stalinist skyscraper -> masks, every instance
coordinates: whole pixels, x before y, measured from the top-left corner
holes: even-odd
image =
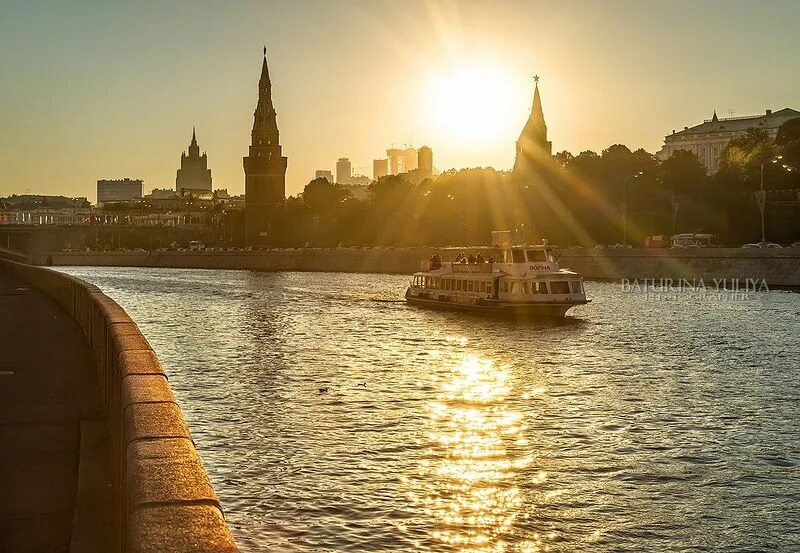
[[[271,96],[271,86],[265,48],[260,80],[258,101],[254,114],[254,119],[248,156],[243,158],[245,177],[245,238],[248,245],[274,244],[280,239],[280,226],[285,206],[285,175],[287,167],[287,157],[283,156],[280,143],[275,110]]]
[[[205,151],[201,156],[194,127],[191,142],[188,149],[188,155],[184,151],[181,157],[181,167],[177,170],[176,177],[176,191],[178,195],[183,196],[191,194],[197,196],[203,194],[210,194],[212,191],[212,180],[211,171],[207,166],[207,155]]]

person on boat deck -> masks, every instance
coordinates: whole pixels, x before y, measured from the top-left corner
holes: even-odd
[[[430,260],[432,269],[437,269],[441,268],[441,259],[438,253],[434,253]]]
[[[459,262],[464,264],[467,263],[467,258],[465,253],[463,252],[462,251],[459,255]]]
[[[470,254],[468,261],[469,264],[473,264],[476,263],[476,258],[474,254]]]
[[[481,264],[485,262],[485,261],[480,253],[478,253],[476,257],[476,263]]]

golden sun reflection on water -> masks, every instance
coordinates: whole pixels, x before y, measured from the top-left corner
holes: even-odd
[[[453,360],[439,359],[445,363],[452,360],[451,373],[445,380],[436,399],[429,406],[432,430],[429,435],[433,443],[429,458],[434,460],[423,467],[432,476],[426,499],[428,513],[438,521],[434,538],[461,551],[487,552],[512,550],[530,552],[547,550],[541,536],[532,531],[519,536],[520,528],[514,528],[516,519],[523,511],[525,498],[518,485],[523,470],[527,475],[534,456],[524,448],[528,444],[523,435],[525,428],[522,414],[514,410],[506,400],[511,393],[509,369],[477,356],[466,354]],[[541,472],[527,477],[532,485],[543,481],[547,476]],[[516,534],[513,545],[505,540],[512,531]]]

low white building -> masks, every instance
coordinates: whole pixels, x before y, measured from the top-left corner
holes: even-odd
[[[686,127],[681,131],[675,131],[665,137],[664,145],[656,155],[660,160],[667,160],[676,150],[686,150],[695,154],[706,167],[709,173],[715,173],[719,167],[719,160],[721,152],[731,139],[743,134],[748,128],[757,128],[766,130],[770,137],[774,139],[780,126],[788,120],[800,117],[800,112],[790,108],[785,108],[778,111],[766,110],[765,114],[740,117],[718,118],[715,111],[712,118],[692,127]]]
[[[97,203],[101,205],[105,203],[111,202],[130,201],[142,198],[143,182],[141,179],[134,179],[124,178],[126,179],[108,180],[97,180]]]

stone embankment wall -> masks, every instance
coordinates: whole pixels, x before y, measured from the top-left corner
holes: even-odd
[[[77,253],[73,252],[53,253],[46,256],[36,256],[33,261],[38,264],[69,265],[119,266],[254,270],[269,271],[305,271],[408,274],[420,269],[420,259],[428,259],[435,252],[434,248],[408,248],[320,249],[305,248],[301,249],[275,249],[263,251],[213,252],[163,252],[141,253],[132,252],[120,253]]]
[[[764,279],[769,286],[800,287],[800,248],[768,249],[700,248],[696,249],[561,249],[561,265],[573,269],[589,280],[652,279],[703,279],[710,286],[713,279],[738,279],[743,283],[745,279]],[[141,253],[53,253],[47,256],[36,256],[34,260],[37,264],[234,269],[273,271],[319,271],[409,274],[420,269],[420,260],[430,258],[435,248],[410,248],[310,249],[278,249],[254,252],[163,252]]]
[[[189,431],[161,366],[153,350],[134,322],[120,306],[94,286],[59,272],[0,259],[0,270],[14,276],[51,297],[78,322],[90,347],[108,430],[110,479],[114,494],[115,551],[136,552],[235,552],[236,548],[223,516],[220,504],[192,441]]]
[[[767,249],[715,248],[680,249],[618,249],[592,250],[568,249],[561,252],[560,264],[577,272],[586,278],[599,280],[670,279],[703,280],[706,286],[713,286],[716,280],[721,286],[730,287],[744,287],[747,279],[766,282],[769,287],[800,287],[800,248]]]

